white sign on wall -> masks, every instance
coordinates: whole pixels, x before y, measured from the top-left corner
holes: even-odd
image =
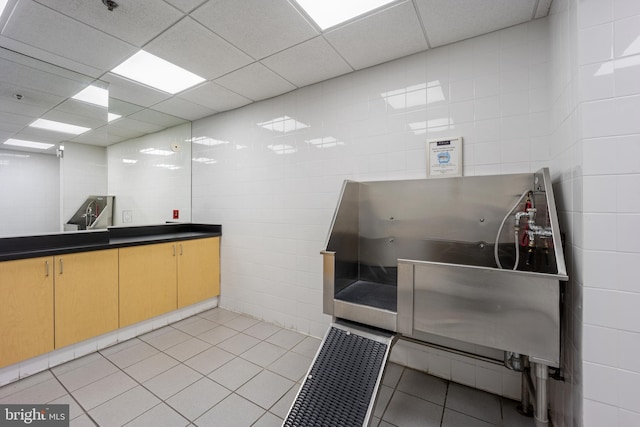
[[[433,178],[462,176],[462,136],[455,138],[448,138],[427,140],[427,178]]]

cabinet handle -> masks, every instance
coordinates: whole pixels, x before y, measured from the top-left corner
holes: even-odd
[[[180,254],[182,257],[183,253],[183,247],[181,243],[180,245]]]
[[[176,254],[176,249],[175,245],[176,244],[172,245],[173,255],[175,258]]]
[[[60,273],[58,274],[63,274],[63,259],[60,259],[59,263],[60,269]]]
[[[45,262],[45,277],[49,277],[49,264],[48,260],[46,261]]]

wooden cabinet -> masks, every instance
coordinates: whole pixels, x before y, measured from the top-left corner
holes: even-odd
[[[220,238],[216,237],[178,242],[178,278],[177,282],[178,288],[178,309],[219,295],[220,291],[220,266],[219,262]]]
[[[55,347],[59,348],[94,337],[118,328],[118,250],[114,249],[60,255],[55,257]]]
[[[120,310],[120,328],[177,309],[177,293],[176,282],[177,278],[176,257],[176,243],[160,243],[119,249],[119,274],[120,292],[119,296]]]
[[[127,326],[218,295],[220,291],[219,249],[220,241],[218,237],[147,245],[120,249],[120,299],[120,327]]]
[[[0,310],[0,367],[6,366],[54,350],[54,307],[53,303],[54,287],[53,256],[21,260],[0,262],[0,299],[2,306]]]

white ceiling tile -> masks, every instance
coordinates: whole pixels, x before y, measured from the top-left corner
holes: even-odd
[[[323,37],[317,37],[297,45],[266,58],[261,61],[266,66],[297,86],[300,87],[332,78],[353,71],[353,70],[336,52]]]
[[[106,125],[99,128],[86,132],[71,139],[71,141],[90,145],[101,146],[107,146],[115,142],[110,140],[108,131],[108,127]]]
[[[537,9],[535,13],[535,17],[536,19],[544,17],[548,15],[551,6],[552,0],[539,0],[538,6]]]
[[[428,48],[422,29],[414,8],[412,2],[405,2],[390,7],[337,28],[326,32],[324,36],[354,69],[360,69],[375,65],[424,50]]]
[[[420,15],[426,29],[428,39],[432,47],[435,47],[487,33],[524,22],[529,21],[533,15],[536,0],[415,0]]]
[[[318,35],[317,30],[307,21],[305,17],[286,0],[221,0],[210,1],[194,11],[191,16],[234,45],[256,59],[260,59]]]
[[[207,0],[165,0],[170,4],[171,4],[186,13],[191,11],[206,1]]]
[[[208,80],[218,77],[253,62],[253,59],[227,42],[219,36],[187,16],[146,46],[145,50],[186,69]]]
[[[0,111],[0,127],[5,131],[12,132],[16,132],[28,125],[35,120],[31,117],[18,114],[11,112]]]
[[[23,102],[24,100],[19,101],[13,97],[13,91],[7,94],[5,93],[3,85],[0,83],[0,111],[18,114],[18,115],[29,116],[36,118],[45,113],[49,108],[44,107],[36,104],[30,103],[27,99],[27,102]]]
[[[139,137],[144,135],[148,133],[138,129],[132,128],[131,126],[127,127],[119,127],[118,122],[126,119],[122,118],[109,124],[107,127],[107,136],[110,144],[121,141]]]
[[[102,126],[107,123],[106,115],[102,118],[88,117],[84,115],[75,114],[55,109],[54,109],[41,116],[42,118],[69,124],[91,128],[96,128]],[[70,134],[67,138],[71,138]]]
[[[237,108],[248,104],[252,101],[213,82],[209,82],[189,90],[179,95],[178,97],[206,107],[217,112]]]
[[[215,111],[203,106],[178,97],[174,97],[153,106],[153,109],[178,117],[180,117],[186,120],[195,120],[217,113]]]
[[[259,63],[254,63],[215,80],[216,83],[230,90],[254,101],[265,99],[290,91],[297,87],[280,76]]]
[[[21,1],[16,7],[13,13],[2,31],[2,35],[60,56],[105,71],[112,68],[134,52],[137,48],[125,42],[79,22],[32,1]]]
[[[93,120],[106,124],[107,122],[107,108],[72,99],[69,99],[56,106],[55,110],[74,115],[87,117]],[[91,127],[96,127],[95,125]]]
[[[46,131],[46,130],[28,127],[26,127],[14,135],[13,138],[48,143],[57,143],[67,141],[75,135],[66,134],[57,132]]]
[[[112,73],[108,73],[102,78],[109,83],[109,88],[110,96],[133,104],[148,107],[171,97],[171,95],[167,93],[139,84],[118,76]]]
[[[144,122],[153,124],[164,127],[172,127],[187,122],[188,120],[181,118],[162,112],[153,110],[155,109],[145,109],[130,115],[128,117],[132,119]]]
[[[63,102],[65,98],[55,95],[49,94],[18,86],[10,85],[0,80],[0,102],[4,105],[0,109],[20,114],[35,116],[42,114],[48,110]],[[22,95],[22,99],[18,100],[16,94]]]
[[[126,117],[145,108],[139,105],[133,104],[111,97],[109,99],[109,112],[120,115]]]
[[[174,23],[183,17],[183,13],[162,0],[126,1],[118,1],[119,6],[112,11],[108,10],[102,2],[97,0],[35,0],[38,2],[67,16],[136,46],[141,47]]]
[[[149,123],[131,119],[123,117],[123,118],[116,120],[112,121],[108,126],[109,132],[114,132],[114,134],[119,135],[123,133],[130,132],[131,136],[134,133],[139,136],[138,134],[145,134],[157,132],[165,128],[164,127]]]

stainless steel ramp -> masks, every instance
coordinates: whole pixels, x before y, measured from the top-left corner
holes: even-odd
[[[308,373],[284,422],[282,427],[353,427],[368,426],[382,376],[395,335],[389,332],[375,330],[360,326],[332,323],[325,336]]]

